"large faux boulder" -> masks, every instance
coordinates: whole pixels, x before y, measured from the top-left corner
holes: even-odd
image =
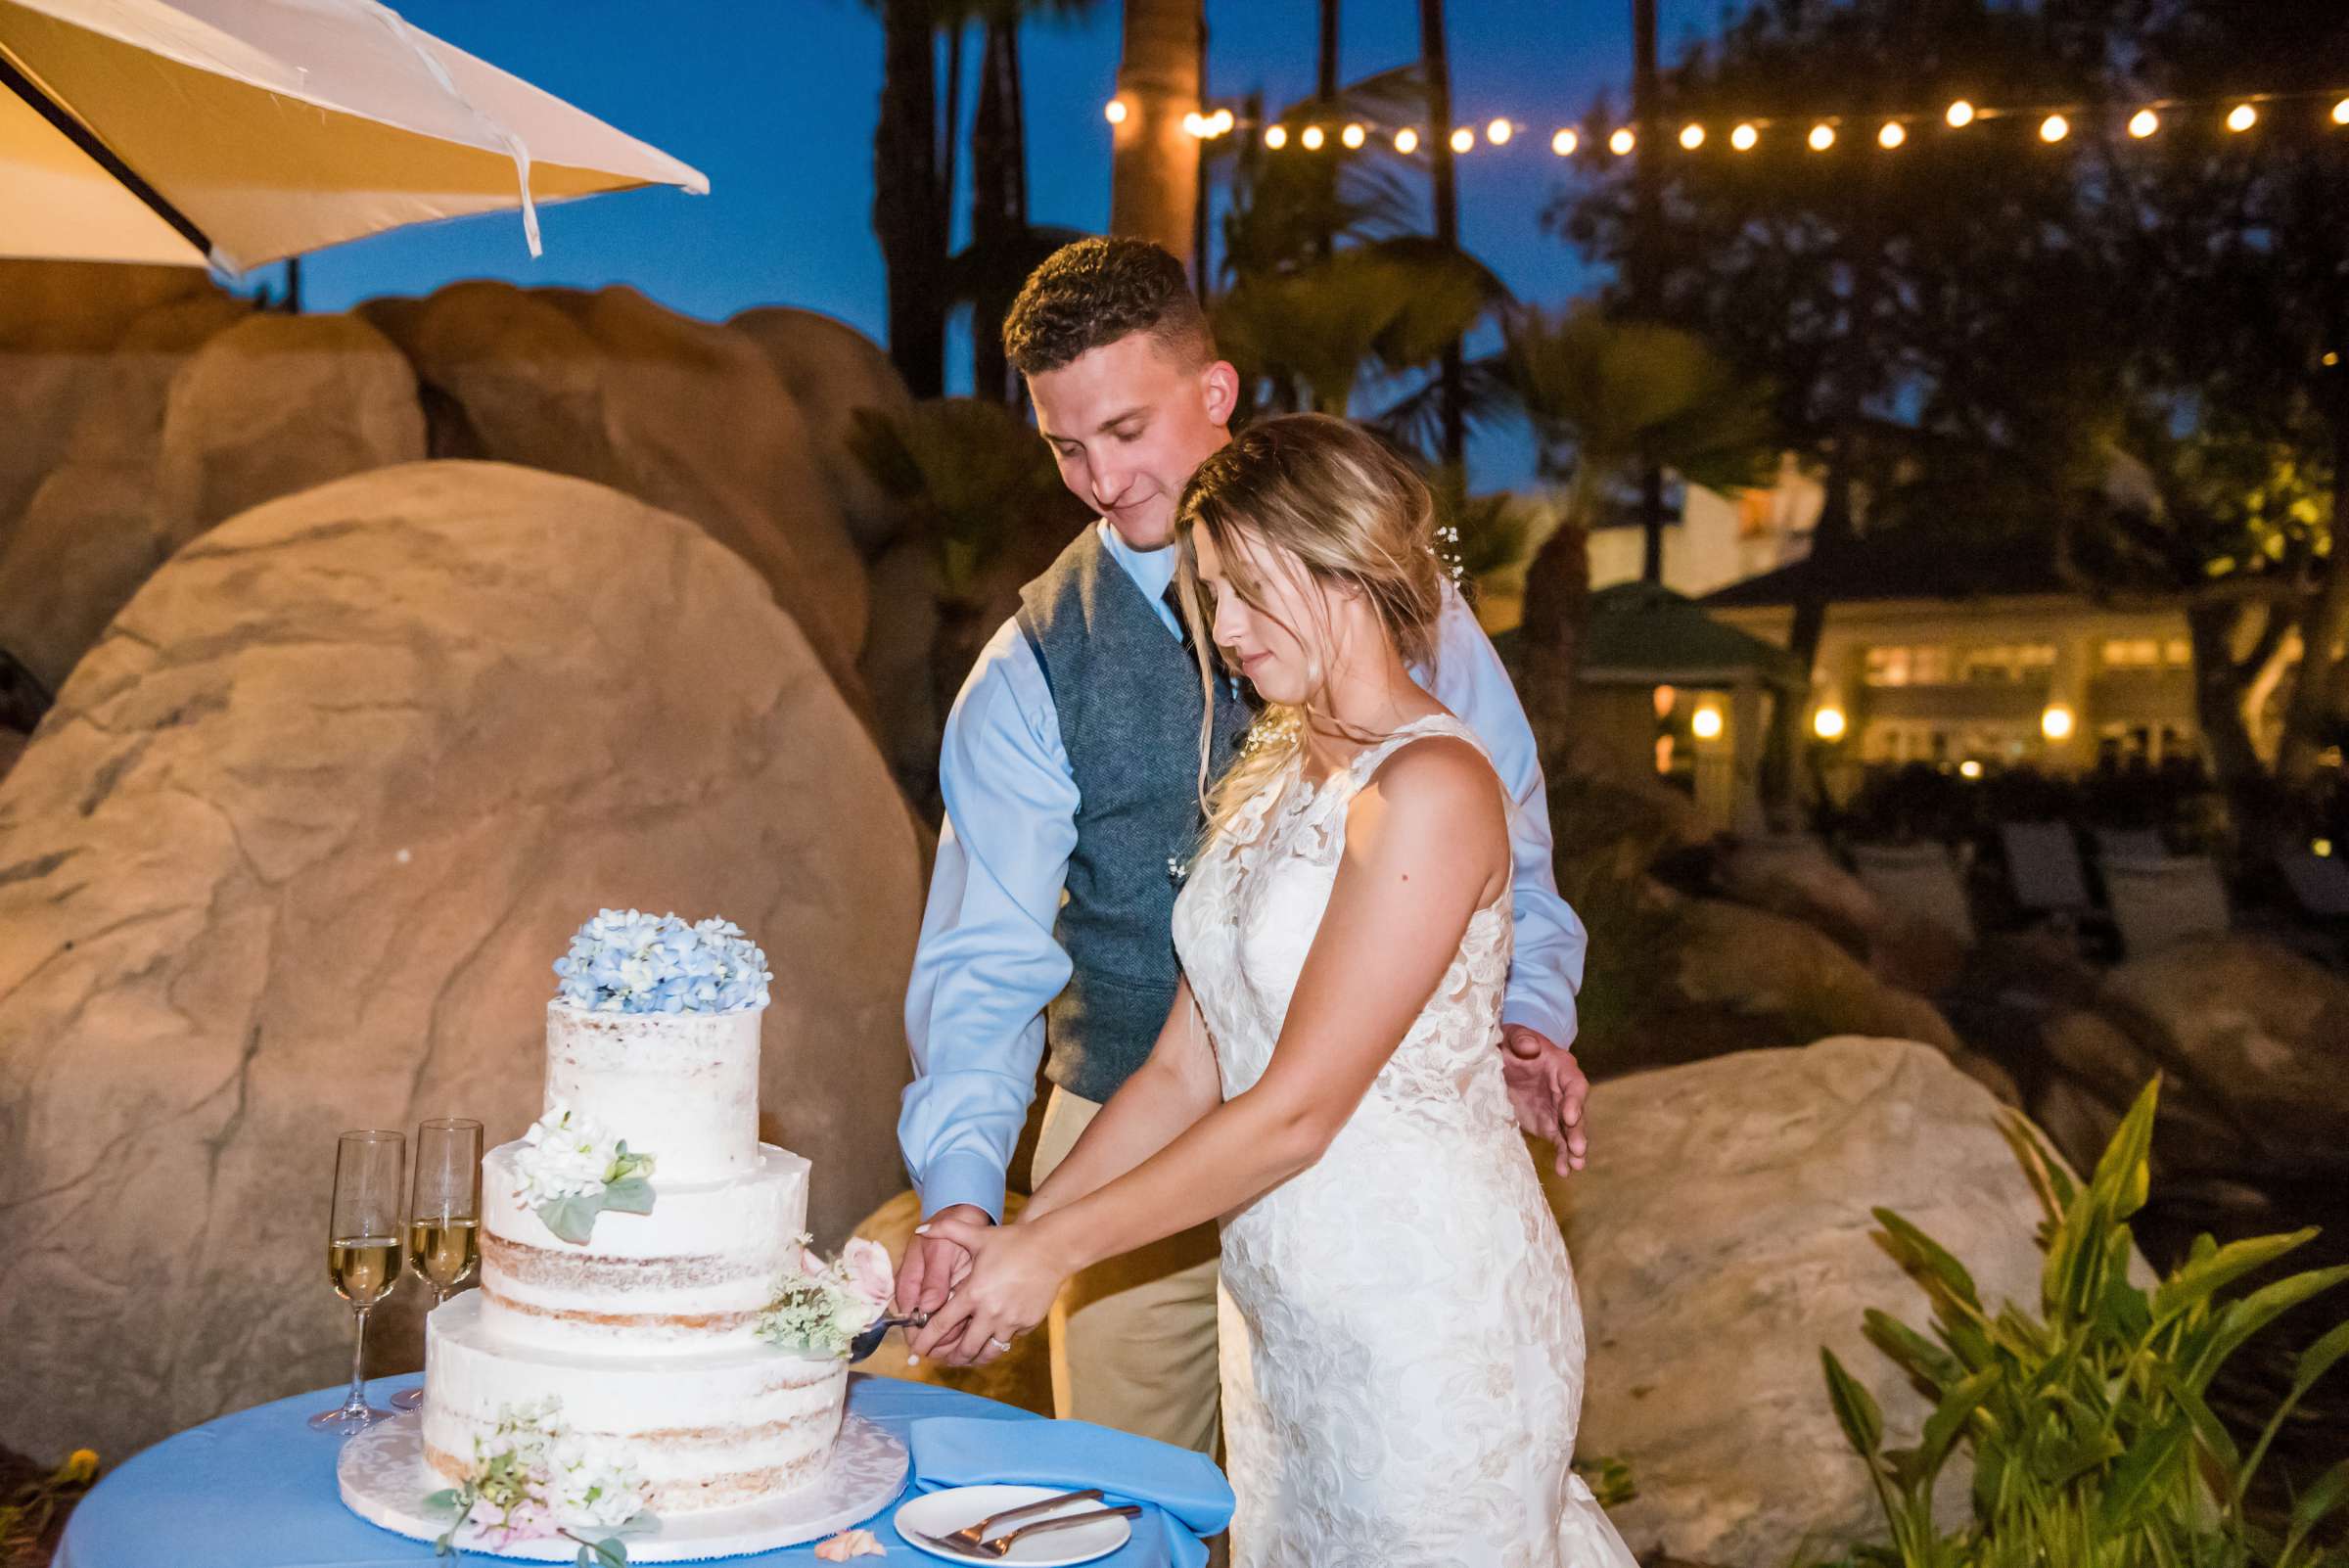
[[[1925,998],[1879,980],[1865,965],[1818,929],[1800,921],[1722,900],[1691,899],[1681,908],[1680,988],[1689,999],[1759,1019],[1775,1019],[1803,1039],[1846,1033],[1921,1040],[1951,1052],[1960,1043],[1948,1023]]]
[[[253,313],[248,301],[208,289],[167,299],[118,326],[118,337],[103,349],[70,360],[77,373],[64,380],[33,378],[48,389],[40,415],[12,425],[1,466],[28,460],[42,465],[10,529],[0,525],[0,648],[52,692],[105,625],[168,552],[173,532],[157,501],[156,471],[169,385],[200,346]],[[31,434],[37,426],[54,430],[56,444],[45,444]]]
[[[2253,938],[2237,937],[2178,946],[2123,965],[2108,976],[2096,1009],[2109,1024],[2099,1058],[2067,1051],[2064,1066],[2097,1098],[2124,1106],[2156,1069],[2166,1078],[2154,1154],[2165,1174],[2222,1174],[2244,1179],[2349,1176],[2349,980],[2287,949]]]
[[[394,346],[355,316],[256,314],[210,339],[175,376],[169,387],[157,468],[157,507],[174,545],[250,507],[336,479],[425,457],[424,424],[414,375]]]
[[[522,291],[501,282],[456,284],[423,300],[376,301],[361,312],[402,347],[425,386],[437,455],[487,457],[590,479],[690,519],[753,566],[811,638],[832,674],[852,687],[869,605],[861,559],[835,507],[806,423],[764,351],[739,332],[673,313],[630,289]]]
[[[4,536],[40,482],[62,459],[85,411],[105,405],[117,353],[144,318],[185,307],[201,313],[248,308],[215,288],[204,272],[191,268],[99,264],[0,258],[0,538]]]
[[[852,327],[817,312],[783,306],[763,306],[740,312],[727,323],[764,350],[806,423],[829,492],[848,530],[868,558],[877,555],[893,543],[905,525],[905,509],[876,482],[854,453],[852,441],[858,414],[900,416],[912,408],[911,395],[885,351]]]
[[[801,633],[754,573],[695,526],[595,484],[501,465],[435,462],[380,470],[266,505],[222,525],[166,563],[81,663],[0,791],[0,1445],[40,1454],[87,1442],[115,1454],[234,1407],[336,1380],[347,1355],[348,1315],[325,1289],[320,1255],[337,1131],[468,1113],[498,1142],[519,1135],[538,1107],[550,966],[576,923],[603,904],[733,917],[761,943],[777,974],[765,1026],[762,1132],[814,1161],[812,1227],[827,1246],[902,1183],[892,1125],[906,1067],[898,1015],[922,896],[918,843],[880,759]],[[378,1326],[377,1366],[415,1365],[418,1292],[404,1288]]]
[[[1900,1372],[1862,1337],[1863,1313],[1873,1307],[1919,1325],[1928,1316],[1923,1295],[1872,1239],[1871,1206],[1890,1207],[1947,1247],[1972,1271],[1987,1304],[2009,1298],[2035,1310],[2042,1258],[2032,1238],[2041,1214],[1989,1093],[1922,1043],[1835,1038],[1803,1048],[1749,1052],[1602,1083],[1589,1099],[1592,1150],[1589,1170],[1561,1180],[1538,1158],[1575,1261],[1589,1343],[1589,1377],[1577,1452],[1627,1460],[1639,1495],[1611,1513],[1633,1547],[1732,1568],[1782,1568],[1804,1546],[1829,1556],[1841,1541],[1882,1534],[1867,1472],[1841,1437],[1821,1380],[1819,1349],[1828,1346],[1883,1406],[1890,1443],[1914,1441],[1928,1408]],[[1950,1523],[1964,1517],[1961,1459],[1938,1499]]]

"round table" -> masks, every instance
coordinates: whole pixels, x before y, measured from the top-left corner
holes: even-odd
[[[339,1402],[340,1388],[304,1394],[217,1418],[157,1444],[111,1472],[77,1506],[65,1531],[53,1568],[410,1568],[435,1561],[432,1545],[384,1531],[352,1515],[339,1499],[335,1470],[342,1439],[306,1429],[305,1417]],[[902,1437],[909,1420],[938,1415],[993,1417],[1016,1422],[1038,1418],[1013,1407],[932,1385],[859,1374],[851,1378],[847,1407]],[[937,1562],[902,1541],[889,1525],[896,1501],[867,1523],[890,1552],[887,1560],[901,1568]],[[1162,1549],[1137,1534],[1132,1543],[1099,1562],[1118,1568],[1165,1568]],[[724,1561],[742,1568],[774,1568],[817,1562],[811,1544]],[[379,1405],[421,1378],[415,1374],[371,1382],[369,1400]],[[466,1562],[497,1561],[467,1552]]]

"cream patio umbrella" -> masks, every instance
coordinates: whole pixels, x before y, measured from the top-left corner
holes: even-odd
[[[520,207],[531,254],[540,251],[534,205],[656,183],[706,194],[708,179],[688,165],[407,23],[376,0],[0,0],[0,256],[216,265],[232,273],[404,224]]]

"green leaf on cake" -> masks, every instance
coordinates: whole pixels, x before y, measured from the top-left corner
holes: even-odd
[[[594,1220],[604,1205],[603,1193],[563,1197],[541,1205],[535,1212],[548,1229],[560,1239],[577,1245],[584,1245],[590,1240]]]
[[[424,1506],[435,1511],[453,1509],[460,1505],[461,1496],[457,1489],[449,1488],[432,1494],[424,1499]]]
[[[642,1215],[651,1213],[654,1206],[654,1192],[651,1183],[641,1176],[632,1176],[607,1184],[604,1190],[601,1206],[607,1210]]]

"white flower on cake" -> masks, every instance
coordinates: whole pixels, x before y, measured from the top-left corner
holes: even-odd
[[[625,1143],[588,1116],[558,1100],[530,1128],[513,1159],[516,1199],[532,1210],[559,1238],[583,1246],[590,1238],[595,1218],[603,1210],[639,1214],[651,1214],[655,1199],[649,1177],[657,1165],[654,1155],[630,1152]]]
[[[453,1550],[458,1534],[469,1527],[475,1539],[467,1545],[505,1547],[518,1541],[559,1536],[580,1543],[579,1563],[625,1565],[626,1547],[616,1536],[592,1541],[574,1533],[572,1528],[648,1530],[658,1522],[647,1512],[645,1484],[632,1466],[572,1434],[561,1418],[560,1401],[553,1399],[503,1406],[493,1431],[476,1438],[474,1464],[461,1485],[432,1495],[427,1506],[454,1511],[455,1517],[437,1544],[438,1555]]]
[[[894,1269],[886,1248],[863,1238],[851,1239],[839,1260],[828,1264],[806,1246],[809,1238],[803,1235],[799,1268],[778,1278],[767,1307],[759,1314],[758,1337],[782,1349],[816,1358],[845,1358],[854,1337],[885,1313],[894,1293]]]

